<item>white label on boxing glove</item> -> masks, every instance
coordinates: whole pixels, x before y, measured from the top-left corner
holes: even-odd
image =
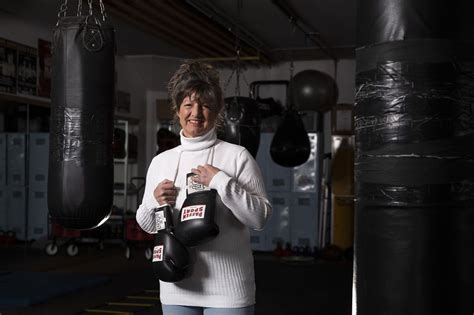
[[[187,179],[187,188],[186,192],[188,196],[189,195],[196,192],[207,191],[211,190],[210,189],[209,187],[202,184],[198,183],[193,180],[194,173],[189,173],[185,176],[187,176],[186,181]]]
[[[165,229],[166,225],[166,218],[163,210],[161,210],[155,212],[155,219],[157,231],[159,231]]]
[[[153,254],[152,262],[164,261],[163,260],[163,245],[159,245],[154,247]]]
[[[203,219],[205,215],[205,213],[206,205],[192,205],[194,206],[189,206],[182,208],[181,215],[181,222],[194,219]]]

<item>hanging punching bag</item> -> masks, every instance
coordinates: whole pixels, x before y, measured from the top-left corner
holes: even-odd
[[[302,120],[297,111],[293,109],[290,109],[286,111],[283,119],[274,136],[271,143],[270,152],[272,159],[275,163],[285,167],[293,167],[298,166],[306,162],[310,155],[310,142]]]
[[[224,99],[225,104],[224,115],[224,126],[223,131],[219,132],[219,138],[228,142],[244,146],[251,154],[255,159],[260,142],[260,125],[261,119],[258,104],[254,99],[246,97],[234,96],[236,97],[229,97]]]
[[[356,67],[355,132],[356,145],[355,164],[355,177],[356,189],[354,287],[353,308],[357,314],[370,315],[388,314],[449,315],[473,314],[474,306],[474,182],[474,117],[472,92],[474,88],[474,20],[471,15],[474,8],[473,0],[359,0]]]
[[[66,228],[81,229],[88,229],[96,227],[105,221],[111,213],[113,193],[113,152],[112,148],[113,136],[114,86],[115,65],[114,60],[115,49],[114,29],[105,23],[105,15],[102,11],[103,21],[99,21],[92,13],[92,5],[90,0],[89,16],[65,16],[65,3],[61,8],[64,15],[60,17],[53,35],[53,54],[50,143],[48,190],[48,205],[51,219]]]

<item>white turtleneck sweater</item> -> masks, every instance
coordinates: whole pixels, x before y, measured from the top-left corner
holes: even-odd
[[[226,308],[238,308],[255,304],[254,262],[250,245],[248,227],[259,231],[263,228],[271,213],[271,206],[267,198],[260,169],[250,153],[243,147],[218,140],[214,128],[204,135],[196,138],[186,138],[181,131],[181,145],[158,155],[152,161],[148,170],[143,200],[136,213],[137,222],[145,232],[156,233],[153,208],[160,206],[153,195],[154,188],[165,179],[174,180],[178,193],[174,210],[175,225],[179,211],[186,197],[186,174],[199,165],[210,164],[221,170],[212,179],[209,186],[217,191],[215,219],[221,232],[214,240],[190,249],[193,265],[191,276],[177,283],[160,282],[160,299],[164,305],[179,305]]]

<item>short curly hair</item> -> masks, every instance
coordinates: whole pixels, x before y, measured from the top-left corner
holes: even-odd
[[[178,113],[182,102],[186,97],[190,97],[194,94],[198,103],[203,104],[207,104],[211,109],[217,113],[216,128],[222,125],[222,110],[224,106],[223,92],[220,85],[219,76],[218,72],[211,65],[197,61],[185,61],[173,75],[168,84],[168,91],[171,102],[171,107],[175,115],[175,122],[179,122]]]

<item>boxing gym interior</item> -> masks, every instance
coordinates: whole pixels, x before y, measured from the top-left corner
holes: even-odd
[[[142,201],[148,166],[157,154],[180,145],[179,129],[170,106],[167,83],[183,60],[200,60],[217,68],[224,95],[224,123],[219,138],[245,147],[258,163],[273,212],[262,231],[249,230],[249,240],[254,260],[256,288],[255,315],[285,315],[474,314],[474,179],[473,153],[474,26],[471,1],[419,0],[286,0],[259,1],[241,0],[0,0],[0,315],[134,314],[162,314],[158,282],[152,266],[154,236],[140,229],[134,215]],[[78,168],[106,164],[111,173],[97,167],[94,171],[60,172],[72,160]],[[67,207],[78,220],[57,222],[51,216]],[[83,216],[93,217],[101,223],[91,228],[80,228]],[[66,204],[82,194],[89,202],[79,209]],[[81,85],[74,105],[69,104],[68,89]],[[92,120],[82,121],[88,110]]]

